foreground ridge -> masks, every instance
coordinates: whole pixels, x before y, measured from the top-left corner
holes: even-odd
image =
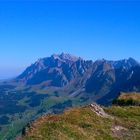
[[[36,120],[27,127],[26,128],[22,137],[21,140],[35,139],[39,139],[54,140],[54,139],[61,140],[71,140],[69,139],[78,140],[98,140],[102,139],[109,140],[125,140],[132,139],[139,140],[139,135],[140,129],[139,131],[140,123],[140,107],[138,106],[120,106],[102,107],[95,103],[93,103],[88,106],[76,108],[74,108],[67,110],[62,114],[56,115],[45,115],[40,118]]]

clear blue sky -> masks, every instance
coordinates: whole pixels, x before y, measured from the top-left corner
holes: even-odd
[[[140,1],[135,1],[116,0],[116,2],[109,0],[102,1],[88,0],[83,1],[77,0],[67,0],[63,1],[55,0],[38,2],[36,1],[19,0],[21,2],[2,0],[0,2],[0,78],[7,78],[12,77],[19,74],[24,68],[32,63],[39,58],[51,55],[51,54],[65,52],[80,56],[86,59],[99,59],[103,58],[108,59],[113,59],[113,60],[125,58],[132,57],[140,61]]]

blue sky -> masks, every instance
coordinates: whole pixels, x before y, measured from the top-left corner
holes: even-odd
[[[132,57],[140,61],[140,54],[139,56],[140,48],[140,1],[130,1],[120,0],[116,1],[110,0],[103,1],[87,0],[83,1],[77,0],[73,0],[37,1],[30,1],[30,2],[26,0],[14,1],[1,0],[0,3],[0,78],[9,78],[18,75],[24,68],[40,58],[48,56],[54,53],[58,53],[65,52],[80,56],[86,59],[92,59],[94,60],[103,58],[112,60],[121,59],[125,58]]]

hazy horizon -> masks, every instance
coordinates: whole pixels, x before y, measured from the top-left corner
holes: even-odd
[[[122,1],[124,2],[118,1],[72,1],[74,0],[64,1],[30,1],[30,2],[21,0],[20,2],[16,1],[0,1],[0,20],[1,18],[0,27],[1,32],[0,35],[0,42],[1,50],[0,61],[0,79],[5,79],[14,77],[21,73],[25,68],[36,61],[37,59],[49,56],[54,53],[60,54],[58,53],[64,52],[79,56],[85,59],[90,59],[95,60],[103,58],[109,60],[118,60],[127,58],[131,57],[140,62],[140,42],[139,38],[140,32],[140,2],[136,1]]]

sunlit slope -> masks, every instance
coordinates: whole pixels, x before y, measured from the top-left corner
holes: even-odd
[[[125,107],[115,106],[107,108],[105,108],[106,113],[111,117],[107,117],[99,116],[90,108],[92,107],[86,106],[88,107],[75,108],[67,111],[63,114],[59,115],[52,115],[44,116],[40,118],[30,125],[28,126],[24,132],[25,134],[22,139],[23,140],[133,140],[139,140],[140,138],[140,107],[134,106]]]

